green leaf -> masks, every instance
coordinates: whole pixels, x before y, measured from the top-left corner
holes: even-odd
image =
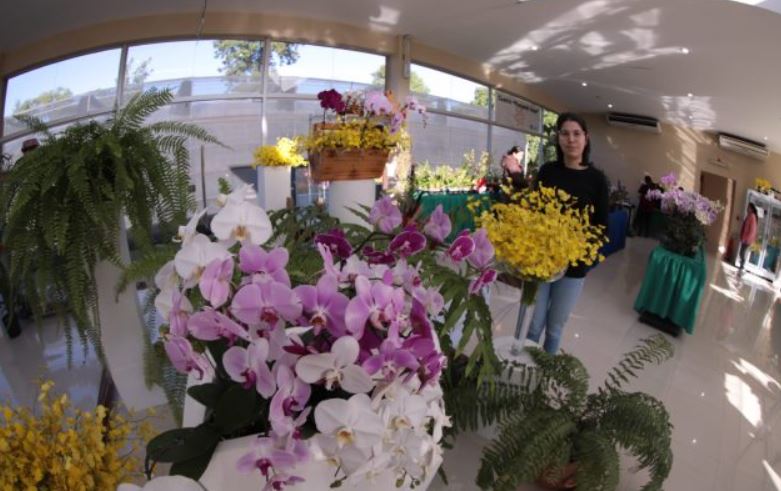
[[[230,434],[243,428],[250,426],[261,416],[262,402],[259,394],[253,388],[245,389],[241,386],[237,384],[230,387],[220,398],[215,408],[215,423],[223,434]]]
[[[212,450],[194,458],[172,464],[169,474],[172,475],[181,475],[197,481],[201,478],[212,458],[216,445]]]
[[[184,428],[169,430],[153,438],[147,445],[147,457],[153,461],[174,463],[189,460],[209,452],[213,451],[220,439],[219,433],[210,426],[203,424],[194,428]]]
[[[208,408],[213,409],[217,404],[220,398],[227,388],[224,383],[214,382],[190,387],[187,392],[191,397]]]

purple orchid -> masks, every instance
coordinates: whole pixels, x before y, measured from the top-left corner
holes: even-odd
[[[418,370],[418,374],[423,385],[430,383],[436,383],[439,379],[440,374],[445,362],[444,357],[438,350],[434,341],[431,337],[427,337],[418,335],[413,335],[404,341],[402,348],[409,351],[419,360],[420,366]]]
[[[216,310],[203,310],[193,315],[187,323],[187,327],[191,335],[197,339],[207,341],[213,341],[222,338],[227,339],[229,344],[234,344],[237,338],[239,338],[249,342],[250,338],[248,330],[227,316]]]
[[[344,315],[349,299],[343,294],[338,291],[338,282],[332,275],[324,275],[318,281],[317,286],[303,285],[297,287],[293,290],[301,300],[304,311],[309,317],[309,322],[317,336],[324,327],[337,338],[347,333],[344,322]]]
[[[177,290],[173,290],[171,294],[172,302],[169,314],[169,327],[171,335],[183,337],[187,335],[187,324],[190,314],[193,309],[190,301]]]
[[[268,329],[272,329],[278,325],[284,320],[293,322],[301,316],[302,310],[301,301],[292,289],[280,282],[273,281],[260,284],[253,283],[245,286],[238,290],[234,297],[230,308],[232,315],[252,328],[255,327],[260,328],[251,332],[255,334],[261,334]]]
[[[292,435],[280,435],[273,431],[266,437],[261,437],[255,440],[251,451],[240,458],[237,464],[237,470],[244,473],[252,472],[258,470],[268,481],[267,486],[273,482],[277,482],[281,484],[288,484],[287,482],[279,481],[278,476],[283,476],[286,481],[292,479],[284,472],[293,468],[300,463],[306,462],[311,456],[307,445]],[[300,478],[295,478],[296,483],[304,480]],[[272,488],[267,489],[282,489],[282,487]]]
[[[408,229],[403,231],[393,238],[389,245],[389,251],[398,254],[402,257],[408,257],[417,253],[425,249],[427,241],[424,235],[413,229]]]
[[[431,316],[438,316],[444,307],[444,300],[438,289],[434,288],[428,288],[428,289],[418,286],[412,292],[414,299],[421,303]]]
[[[387,196],[375,202],[370,212],[369,219],[370,223],[377,227],[382,232],[388,234],[392,233],[395,229],[401,225],[402,221],[402,215],[399,209],[393,202],[390,197]]]
[[[337,257],[345,259],[352,254],[352,247],[343,231],[339,229],[334,229],[326,233],[316,235],[314,239],[316,244],[322,244],[328,247],[332,254]]]
[[[253,341],[246,349],[238,346],[230,347],[223,355],[223,364],[226,371],[232,380],[242,384],[245,389],[254,387],[261,396],[267,399],[274,395],[276,388],[276,384],[267,364],[269,349],[268,340],[260,338]]]
[[[469,231],[464,231],[456,238],[446,252],[447,256],[455,263],[459,263],[472,254],[475,249],[475,242],[469,235]]]
[[[424,233],[436,243],[443,243],[450,234],[452,229],[451,221],[448,215],[443,211],[443,207],[440,203],[432,213],[429,218],[423,229]]]
[[[399,344],[394,342],[390,339],[387,339],[382,342],[378,351],[363,362],[362,366],[370,376],[380,372],[386,380],[392,380],[398,372],[404,369],[414,371],[418,369],[419,363],[414,354],[410,351],[402,348]]]
[[[674,188],[677,184],[677,177],[673,171],[671,173],[660,178],[660,184],[666,189]]]
[[[230,291],[230,281],[233,273],[234,265],[232,257],[222,259],[215,259],[207,265],[199,280],[199,288],[202,295],[214,308],[219,308],[227,301]]]
[[[311,387],[296,376],[291,368],[283,364],[275,364],[276,381],[278,389],[271,402],[269,416],[274,431],[281,434],[291,432],[305,421],[311,409],[306,407],[311,393]],[[293,420],[294,413],[300,413],[299,417]]]
[[[386,96],[381,91],[374,91],[366,94],[365,99],[364,108],[366,112],[377,115],[388,114],[393,114],[393,106]]]
[[[385,265],[389,265],[393,264],[396,260],[394,255],[388,252],[385,252],[373,249],[371,246],[365,246],[362,252],[363,255],[366,259],[369,264],[379,265],[381,264]]]
[[[320,102],[320,106],[326,110],[330,109],[339,114],[345,113],[346,105],[341,94],[334,89],[329,89],[331,90],[322,91],[316,95]]]
[[[494,282],[497,276],[496,270],[492,269],[486,269],[476,278],[471,281],[469,287],[469,294],[475,294],[479,293],[482,288]]]
[[[207,358],[203,355],[194,351],[189,341],[185,338],[177,336],[173,336],[164,343],[164,348],[169,359],[178,372],[188,374],[193,371],[199,381],[205,378],[210,378],[213,373],[213,369]]]
[[[252,281],[256,283],[264,283],[272,280],[290,286],[291,284],[288,274],[285,268],[289,259],[289,254],[287,249],[279,247],[267,252],[259,246],[249,243],[245,243],[239,252],[239,269],[245,273],[252,274]]]
[[[358,276],[355,282],[356,296],[349,300],[345,313],[345,322],[347,331],[351,333],[359,340],[362,336],[367,322],[371,323],[375,328],[382,328],[382,322],[391,320],[386,317],[386,309],[391,306],[394,299],[394,288],[379,281],[372,283],[364,276]]]
[[[472,253],[468,255],[467,260],[470,264],[479,270],[484,270],[493,262],[495,250],[487,236],[487,230],[480,228],[472,234],[472,239],[474,242],[475,247]]]

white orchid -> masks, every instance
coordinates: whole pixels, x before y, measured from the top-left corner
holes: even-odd
[[[387,428],[393,432],[399,430],[413,429],[415,430],[422,429],[427,417],[429,407],[423,397],[419,395],[407,392],[399,397],[392,399],[386,399],[381,406],[380,413]]]
[[[354,471],[348,475],[348,482],[352,483],[356,486],[361,486],[365,488],[366,483],[373,483],[379,477],[390,469],[392,462],[392,457],[389,453],[383,452],[368,459],[364,459],[362,465]]]
[[[389,453],[393,461],[393,467],[397,469],[396,473],[399,474],[402,470],[408,474],[415,478],[421,478],[425,470],[425,452],[427,448],[426,440],[429,438],[424,434],[409,429],[394,432],[392,438],[389,442]]]
[[[266,242],[272,235],[271,223],[265,211],[256,204],[246,201],[242,201],[237,203],[229,201],[212,219],[211,228],[216,237],[227,247],[231,247],[237,241],[241,242],[248,241],[253,244],[260,245]]]
[[[355,394],[349,400],[333,398],[320,402],[315,409],[315,421],[318,431],[325,435],[335,437],[338,448],[352,445],[361,449],[369,449],[381,441],[384,430],[384,425],[379,415],[372,409],[370,398],[365,394]]]
[[[200,220],[206,212],[208,210],[204,209],[191,217],[186,226],[179,226],[177,236],[174,240],[176,242],[181,242],[183,246],[188,244],[191,239],[197,234],[197,226]]]
[[[154,280],[158,289],[163,290],[177,288],[179,287],[180,279],[179,275],[176,272],[173,259],[166,263],[156,274]]]
[[[182,476],[160,476],[149,481],[142,487],[132,484],[123,483],[119,485],[116,491],[203,491],[204,489],[202,485],[192,479]]]
[[[312,451],[316,459],[325,461],[336,469],[341,469],[347,476],[351,475],[359,469],[370,458],[372,451],[359,448],[353,445],[345,446],[340,446],[336,436],[328,436],[321,434],[317,434],[313,440]]]
[[[303,356],[296,364],[296,372],[301,380],[310,384],[324,380],[326,389],[333,390],[334,385],[338,385],[344,390],[355,394],[368,392],[375,385],[369,375],[362,367],[355,364],[360,351],[359,342],[353,337],[348,335],[340,338],[332,345],[330,353],[323,353]]]
[[[212,242],[208,237],[202,234],[197,234],[175,255],[174,264],[176,272],[183,280],[186,287],[191,287],[198,283],[202,272],[209,263],[216,259],[225,260],[231,256],[228,250],[223,246],[217,243]]]

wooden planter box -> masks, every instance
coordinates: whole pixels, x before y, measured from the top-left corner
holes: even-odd
[[[389,150],[339,150],[333,149],[309,154],[310,174],[314,182],[331,181],[342,181],[372,179],[381,177],[389,156]]]

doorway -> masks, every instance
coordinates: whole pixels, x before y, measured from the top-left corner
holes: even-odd
[[[724,205],[724,210],[719,215],[714,223],[710,226],[706,228],[706,235],[705,250],[711,254],[720,255],[726,248],[729,238],[731,218],[733,215],[735,184],[735,180],[716,174],[702,171],[700,175],[700,194],[713,201],[718,201]]]

